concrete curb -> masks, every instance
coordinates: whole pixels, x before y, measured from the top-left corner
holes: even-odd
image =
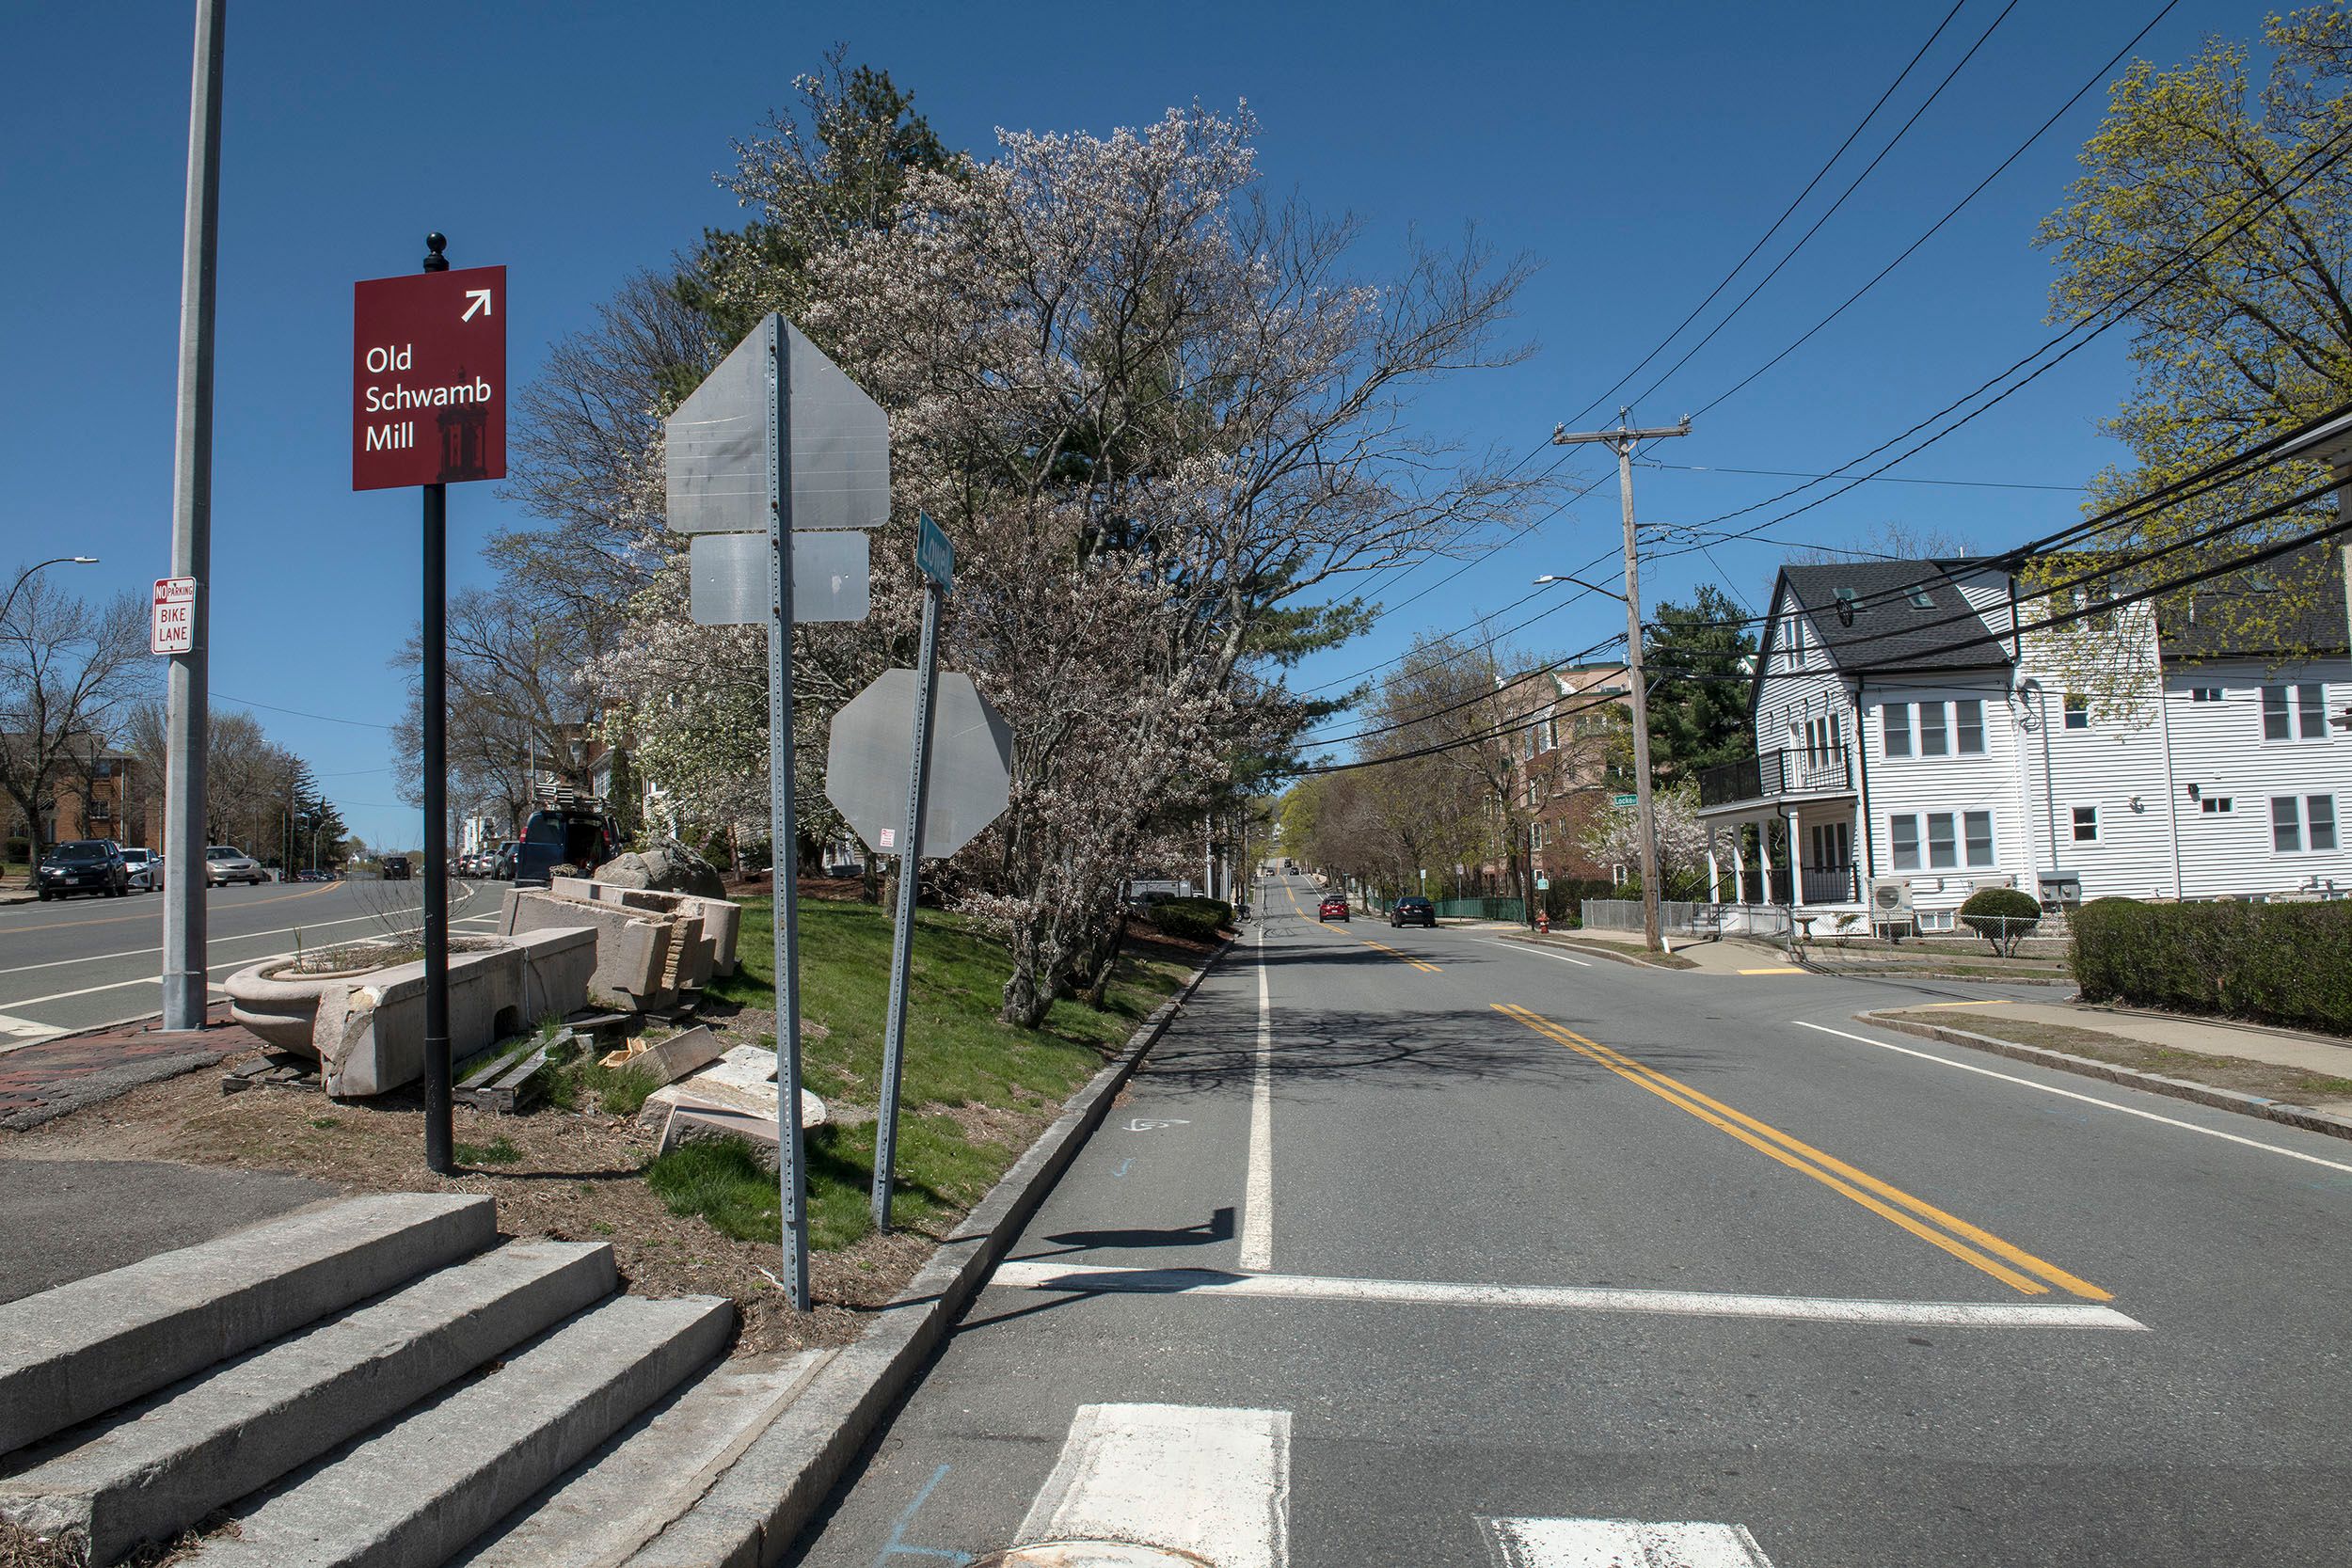
[[[2031,1046],[1960,1029],[1889,1019],[1875,1011],[1853,1014],[1855,1020],[1889,1030],[1963,1046],[2198,1103],[2343,1139],[2352,1140],[2352,1120],[2270,1099],[2155,1074],[2046,1048]]]
[[[1098,1072],[897,1296],[878,1311],[871,1328],[836,1354],[704,1495],[628,1560],[628,1568],[762,1568],[779,1562],[894,1404],[925,1368],[940,1342],[1109,1109],[1119,1092],[1233,942],[1230,939],[1204,960],[1183,988],[1138,1026],[1120,1057]]]

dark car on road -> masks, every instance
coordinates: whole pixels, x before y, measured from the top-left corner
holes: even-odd
[[[1323,896],[1318,908],[1318,920],[1337,919],[1345,922],[1351,918],[1347,901],[1343,896],[1335,894]]]
[[[75,840],[56,845],[43,857],[37,876],[37,895],[40,901],[81,893],[111,897],[123,895],[129,891],[130,872],[119,846],[112,840]]]
[[[380,863],[380,876],[383,880],[412,879],[412,867],[408,857],[402,855],[389,855],[383,858]]]
[[[1426,897],[1416,895],[1409,895],[1398,899],[1391,907],[1390,912],[1390,924],[1396,928],[1416,924],[1433,928],[1438,924],[1433,902]]]

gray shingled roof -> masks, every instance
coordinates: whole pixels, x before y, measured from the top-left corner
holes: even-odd
[[[1848,673],[1930,672],[2005,666],[2011,662],[2007,647],[1977,615],[1941,565],[1931,560],[1801,565],[1783,568],[1782,578],[1810,615],[1812,624],[1838,668]],[[1850,626],[1837,612],[1840,590],[1848,590],[1856,602]],[[1924,608],[1913,604],[1911,593],[1922,589],[1930,601]]]
[[[2307,652],[2341,652],[2352,646],[2347,631],[2345,587],[2339,557],[2324,544],[2280,557],[2257,569],[2264,581],[2250,581],[2237,575],[2220,577],[2158,601],[2159,644],[2166,658],[2204,659]]]

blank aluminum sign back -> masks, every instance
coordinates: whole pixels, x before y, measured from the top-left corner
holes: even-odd
[[[768,528],[771,351],[783,374],[789,461],[788,523],[794,531],[870,529],[889,518],[889,431],[886,414],[817,347],[779,315],[771,315],[740,342],[665,421],[667,528],[688,533],[764,532]]]
[[[880,852],[897,854],[898,835],[904,832],[910,789],[916,672],[890,668],[836,713],[830,729],[825,792],[864,843]],[[1009,726],[977,691],[968,674],[942,671],[934,692],[929,786],[923,821],[924,858],[948,858],[982,832],[1008,808],[1012,740]]]
[[[771,542],[764,533],[699,534],[691,541],[691,618],[703,625],[767,625],[771,612]],[[837,531],[792,533],[792,621],[802,624],[864,621],[869,611],[869,539],[864,532]]]

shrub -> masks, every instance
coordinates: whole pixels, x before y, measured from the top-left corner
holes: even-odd
[[[1150,916],[1152,923],[1163,934],[1182,940],[1214,942],[1220,929],[1230,927],[1232,921],[1232,909],[1223,901],[1201,897],[1161,900],[1151,907]]]
[[[2086,1001],[2109,1001],[2185,1012],[2215,1014],[2352,1035],[2352,902],[2259,904],[2233,901],[2153,906],[2117,897],[2086,903],[2072,918],[2073,967]]]
[[[1959,920],[1987,941],[1997,957],[2013,957],[2019,942],[2038,926],[2042,912],[2037,899],[2016,888],[1983,888],[1971,895],[1957,912]]]

